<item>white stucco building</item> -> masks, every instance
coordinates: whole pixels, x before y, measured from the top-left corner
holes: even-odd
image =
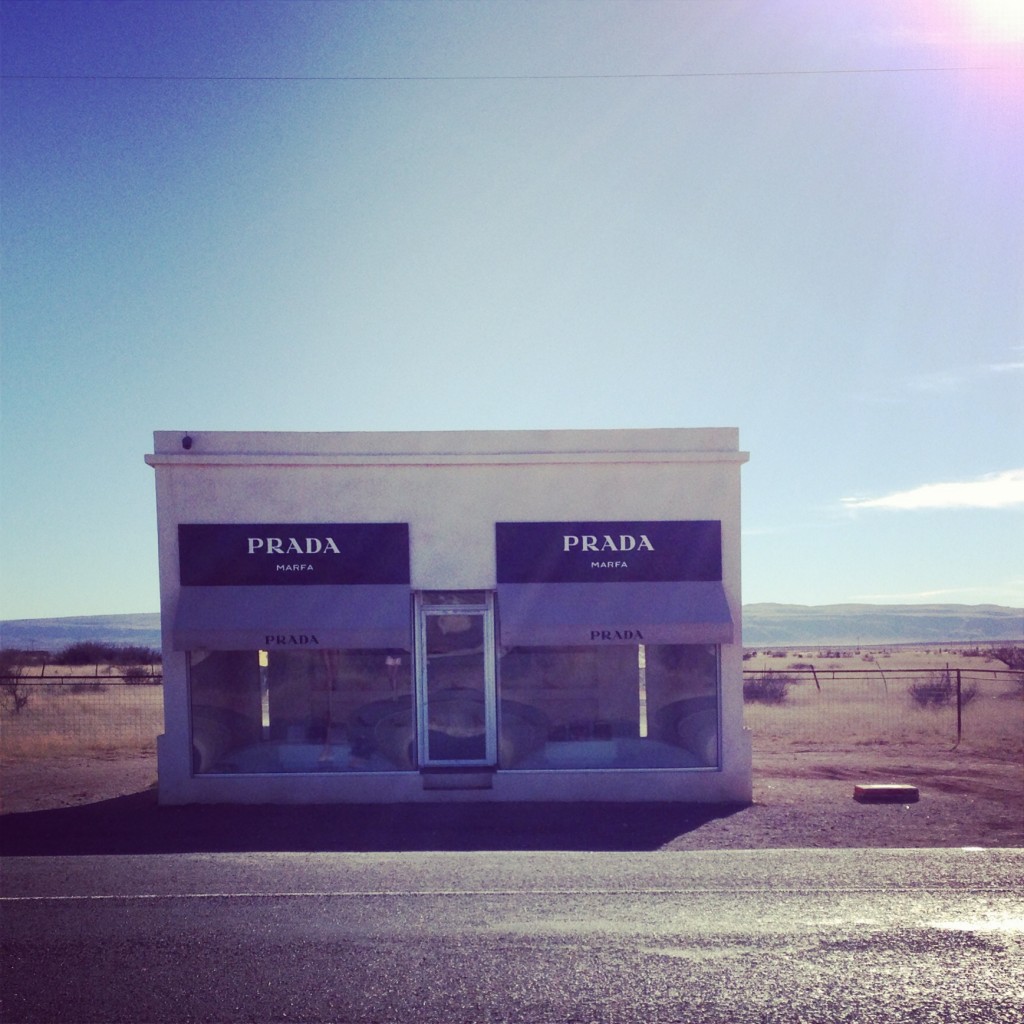
[[[479,800],[750,802],[750,740],[743,727],[740,562],[740,467],[747,460],[734,429],[381,433],[275,433],[158,431],[148,462],[156,472],[166,728],[159,741],[159,791],[161,802],[403,802]]]

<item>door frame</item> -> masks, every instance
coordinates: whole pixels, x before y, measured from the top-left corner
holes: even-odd
[[[414,620],[417,763],[420,770],[497,768],[498,751],[498,726],[495,609],[494,593],[490,591],[470,591],[463,594],[480,594],[483,600],[470,603],[458,603],[458,591],[416,591],[414,595]],[[483,629],[483,697],[485,717],[485,756],[480,759],[442,759],[429,757],[429,664],[427,648],[427,622],[430,617],[458,616],[481,616]],[[450,600],[443,600],[446,594],[454,595]]]

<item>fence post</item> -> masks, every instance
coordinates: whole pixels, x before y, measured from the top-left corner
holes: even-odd
[[[956,671],[956,697],[957,719],[957,745],[959,745],[962,735],[962,698],[961,671],[959,667]]]

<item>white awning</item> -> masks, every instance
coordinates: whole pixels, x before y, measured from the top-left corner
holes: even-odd
[[[499,584],[498,609],[501,644],[505,646],[574,646],[616,644],[661,644],[732,643],[734,633],[733,624],[722,582],[566,583]]]
[[[199,586],[182,588],[173,628],[173,647],[177,650],[251,650],[291,647],[311,649],[411,649],[410,588],[396,585],[279,585],[275,586]]]

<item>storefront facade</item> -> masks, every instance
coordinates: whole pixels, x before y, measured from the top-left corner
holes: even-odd
[[[668,430],[363,433],[157,432],[149,462],[156,474],[166,725],[158,744],[160,801],[278,803],[568,800],[750,802],[750,741],[743,727],[740,571],[740,467],[746,460],[733,429]]]

